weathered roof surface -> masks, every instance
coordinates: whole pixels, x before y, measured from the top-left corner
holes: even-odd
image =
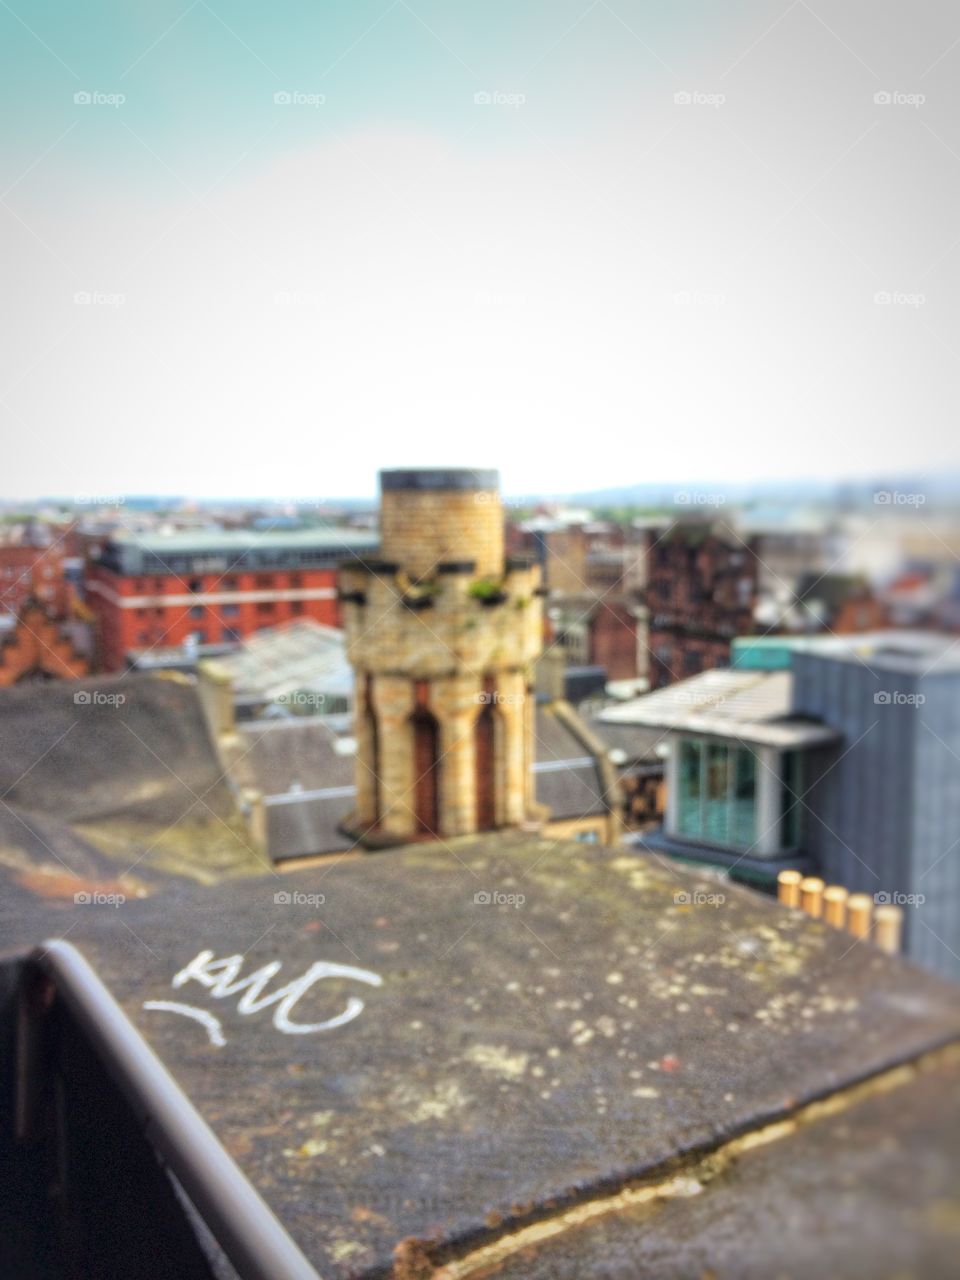
[[[789,719],[793,676],[790,671],[763,671],[744,669],[721,669],[704,672],[627,703],[606,708],[598,714],[599,721],[612,725],[638,725],[664,729],[717,735],[786,748],[818,745],[836,740],[839,735],[828,726],[810,721]]]
[[[195,689],[180,681],[143,676],[124,676],[17,686],[0,691],[0,863],[30,871],[87,876],[98,867],[115,875],[135,870],[139,877],[158,870],[211,880],[223,875],[262,873],[265,861],[251,847],[232,792],[209,739]]]
[[[215,660],[214,667],[229,676],[235,696],[282,701],[285,696],[303,689],[348,699],[353,692],[353,674],[345,652],[344,633],[339,629],[323,625],[311,619],[302,619],[277,627],[264,629],[248,638],[232,653]]]
[[[496,1273],[500,1280],[576,1280],[583,1276],[681,1280],[705,1276],[720,1280],[767,1280],[774,1275],[809,1280],[831,1277],[900,1277],[949,1278],[956,1277],[960,1224],[960,1072],[956,1055],[942,1053],[918,1070],[905,1069],[835,1100],[836,1112],[815,1105],[797,1121],[775,1126],[711,1154],[690,1173],[663,1180],[660,1196],[611,1197],[577,1221],[549,1223],[511,1240]]]
[[[669,739],[667,729],[632,724],[617,724],[603,718],[598,714],[586,718],[589,727],[610,751],[623,751],[623,763],[642,763],[662,765],[662,758],[657,749],[665,746]]]
[[[273,1209],[325,1277],[384,1275],[398,1247],[412,1277],[417,1257],[452,1258],[561,1209],[685,1167],[710,1149],[960,1036],[958,990],[751,892],[651,858],[520,836],[490,836],[349,858],[324,868],[208,889],[187,888],[119,906],[0,908],[11,942],[69,931]],[[776,1187],[759,1177],[730,1192],[739,1249],[759,1275],[782,1239],[782,1215],[754,1214],[750,1186],[762,1204],[775,1202]],[[295,1003],[260,1006],[245,987],[215,988],[229,974],[199,967],[174,981],[204,951],[208,962],[232,957],[236,982],[273,963],[259,994],[269,996],[322,961],[353,970],[321,979]],[[919,1247],[939,1209],[923,1189],[939,1186],[935,1178],[917,1186],[924,1213],[883,1219],[864,1204],[864,1220]],[[543,1276],[645,1274],[609,1271],[610,1246],[579,1243],[554,1245],[577,1264],[540,1271]],[[810,1198],[828,1171],[798,1152],[798,1171],[779,1165],[785,1196],[799,1195],[805,1158]],[[820,1275],[858,1275],[847,1248],[824,1235]],[[302,1034],[289,1024],[325,1022],[348,1012],[351,997],[365,1006],[343,1025]],[[929,1137],[939,1167],[957,1152],[945,1127]],[[153,1001],[186,1003],[194,1016],[144,1006]],[[904,1168],[932,1158],[905,1142]],[[198,1018],[217,1017],[223,1045]],[[854,1184],[847,1205],[852,1221],[859,1192]]]
[[[595,760],[551,705],[540,703],[536,708],[534,731],[535,762],[533,766],[536,801],[549,807],[552,819],[568,819],[599,815],[606,811],[603,783]]]

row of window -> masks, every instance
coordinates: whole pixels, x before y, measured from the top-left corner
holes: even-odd
[[[197,593],[207,590],[222,590],[227,591],[239,589],[238,578],[231,576],[213,577],[205,586],[205,579],[198,577],[192,577],[186,580],[187,589],[191,592]],[[142,577],[134,578],[133,590],[139,594],[150,591],[159,594],[163,593],[165,584],[169,582],[169,578],[154,578],[151,585],[149,580]],[[270,590],[278,586],[276,574],[254,574],[254,589]],[[286,585],[291,588],[298,588],[304,586],[302,573],[292,572],[286,575]]]
[[[219,641],[223,643],[238,643],[244,638],[240,630],[230,627],[222,627],[219,633]],[[137,635],[137,645],[145,647],[152,644],[159,644],[164,642],[164,637],[142,629]],[[208,644],[208,630],[199,628],[191,633],[191,638],[198,644]],[[217,638],[215,634],[212,641],[216,642]]]
[[[202,605],[189,606],[188,616],[193,619],[205,618],[209,614],[214,617],[219,614],[225,617],[238,617],[240,613],[240,606],[236,604],[225,604],[209,607]],[[164,617],[168,610],[160,605],[152,608],[142,607],[136,609],[137,618],[145,618],[151,614],[156,617]],[[263,616],[273,616],[278,602],[267,601],[257,603],[254,608],[257,614]],[[305,602],[298,600],[288,602],[290,611],[294,616],[301,615],[305,612]]]

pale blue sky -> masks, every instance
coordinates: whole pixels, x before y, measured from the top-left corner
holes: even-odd
[[[0,348],[0,424],[18,440],[0,495],[85,492],[344,494],[371,491],[376,467],[401,463],[499,465],[509,489],[557,491],[639,481],[940,470],[958,463],[953,404],[958,373],[959,13],[945,3],[644,0],[244,2],[169,0],[76,4],[0,0],[0,95],[6,123],[0,167],[6,334]]]

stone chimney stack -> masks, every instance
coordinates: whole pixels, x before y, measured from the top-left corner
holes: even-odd
[[[529,558],[504,559],[503,512],[495,470],[390,470],[381,473],[381,558],[343,564],[339,582],[349,657],[356,673],[357,807],[347,826],[371,847],[517,825],[534,815],[532,775],[534,710],[533,665],[541,647],[542,617],[539,569]]]

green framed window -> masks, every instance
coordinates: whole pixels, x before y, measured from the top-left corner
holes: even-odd
[[[677,833],[694,839],[745,850],[752,846],[757,837],[756,807],[758,779],[757,757],[751,749],[724,742],[681,738],[679,745],[679,791],[676,809]]]

